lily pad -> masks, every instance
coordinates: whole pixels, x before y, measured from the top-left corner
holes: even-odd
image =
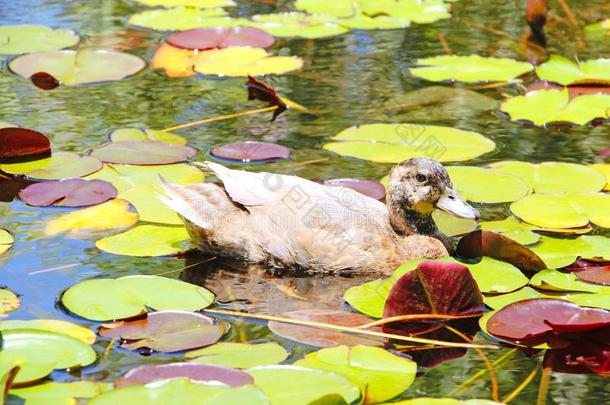
[[[607,183],[605,188],[603,189],[606,191],[610,191],[610,164],[604,163],[596,163],[598,164],[594,164],[587,166],[592,169],[597,171],[606,177],[606,179]]]
[[[161,142],[180,145],[186,145],[187,141],[185,138],[170,132],[166,132],[158,130],[131,128],[122,128],[114,131],[110,134],[110,139],[112,142],[133,141],[142,141]]]
[[[513,121],[528,121],[539,126],[555,123],[572,123],[578,125],[585,125],[596,119],[607,119],[610,106],[610,95],[604,94],[582,95],[570,99],[568,90],[543,89],[531,92],[523,96],[512,97],[502,103],[500,110],[509,115]]]
[[[197,61],[202,58],[202,52],[195,51],[187,49],[183,49],[172,46],[166,43],[162,43],[156,50],[151,62],[152,69],[163,69],[168,77],[186,77],[195,76],[196,74],[193,68]]]
[[[220,8],[224,7],[235,6],[235,3],[231,0],[134,0],[140,3],[152,7],[156,7],[158,6],[166,8],[178,7],[182,6],[192,8],[204,9],[213,8]]]
[[[417,23],[431,23],[443,19],[450,18],[449,6],[444,0],[359,0],[364,13],[371,16],[380,15],[385,15],[398,18],[406,18]]]
[[[31,75],[29,79],[34,85],[40,89],[45,90],[52,90],[60,86],[60,82],[56,78],[49,74],[45,72],[38,72]]]
[[[441,232],[447,236],[451,237],[456,236],[460,236],[471,232],[477,229],[479,224],[477,220],[471,219],[460,218],[441,210],[436,209],[431,216]]]
[[[38,207],[46,207],[51,205],[69,207],[81,207],[99,204],[114,198],[117,196],[117,190],[113,185],[107,182],[100,180],[67,179],[65,180],[44,182],[33,184],[20,191],[19,196],[27,205]]]
[[[250,375],[242,371],[220,366],[188,363],[169,363],[171,364],[148,365],[140,366],[130,370],[122,377],[115,381],[115,388],[137,385],[145,385],[155,381],[179,378],[188,378],[192,381],[213,383],[216,382],[221,383],[230,387],[236,387],[253,384],[254,380]]]
[[[311,39],[330,37],[342,34],[350,30],[348,27],[338,24],[333,16],[319,15],[310,15],[298,12],[285,12],[281,13],[254,15],[247,25],[260,29],[267,32],[275,37],[299,37]]]
[[[454,185],[457,191],[469,201],[483,203],[499,203],[516,201],[526,196],[529,192],[529,187],[527,183],[520,178],[516,176],[478,167],[468,166],[450,166],[447,170]]]
[[[274,161],[280,159],[286,159],[290,157],[290,149],[280,145],[255,141],[247,141],[245,142],[219,145],[211,148],[210,154],[214,157],[231,161],[245,163],[256,163]]]
[[[46,331],[20,329],[22,330],[13,330],[3,331],[3,349],[0,353],[0,373],[2,374],[16,363],[20,365],[20,369],[13,383],[20,384],[32,382],[45,377],[55,370],[88,365],[96,361],[96,353],[90,346],[80,340],[67,335]]]
[[[120,194],[119,198],[126,200],[135,207],[141,221],[163,224],[174,225],[182,225],[183,222],[174,210],[170,209],[167,205],[162,202],[159,197],[162,193],[161,189],[156,185],[144,185],[132,188]]]
[[[8,159],[42,156],[51,154],[51,147],[49,139],[43,134],[39,132],[29,129],[9,126],[7,127],[0,127],[0,161]]]
[[[443,162],[469,160],[494,150],[496,146],[494,142],[475,132],[465,131],[453,128],[437,126],[427,126],[415,124],[371,124],[359,126],[350,127],[331,138],[332,142],[325,144],[324,148],[338,154],[383,163],[397,163],[412,157],[427,157]]]
[[[35,73],[43,71],[51,75],[64,85],[76,85],[120,80],[139,72],[146,66],[146,62],[134,55],[115,51],[85,49],[77,51],[66,50],[60,51],[30,53],[13,59],[8,65],[11,70],[25,78],[29,78]]]
[[[184,355],[192,363],[211,365],[217,365],[244,369],[259,366],[275,365],[285,360],[288,356],[287,351],[280,345],[274,342],[258,344],[237,343],[229,342],[219,342],[209,347],[188,352]]]
[[[586,61],[579,61],[575,62],[569,59],[559,55],[551,55],[549,60],[536,68],[537,75],[543,80],[556,83],[563,85],[580,84],[610,84],[610,59],[598,59]]]
[[[564,291],[593,293],[604,295],[608,295],[607,299],[610,299],[610,287],[589,283],[578,279],[574,272],[568,272],[550,269],[537,273],[530,281],[530,285],[536,288],[549,291],[555,291],[564,292]]]
[[[126,228],[135,224],[138,220],[138,214],[129,211],[129,205],[127,201],[119,199],[114,199],[102,204],[71,212],[60,216],[47,222],[45,229],[46,234],[52,236],[65,232],[72,232],[77,234],[102,231],[114,229]]]
[[[470,83],[504,81],[510,81],[534,69],[531,64],[524,62],[519,62],[511,59],[501,58],[484,57],[476,55],[463,56],[451,55],[443,55],[434,57],[418,59],[415,64],[422,67],[415,67],[410,69],[410,73],[415,76],[431,81],[447,81],[449,80]]]
[[[14,239],[11,233],[4,229],[0,229],[0,254],[4,253],[10,249],[14,243]]]
[[[175,47],[184,49],[195,50],[221,49],[235,46],[240,47],[267,48],[275,42],[275,38],[264,31],[255,28],[247,27],[213,27],[211,28],[201,28],[172,33],[167,38],[167,43]]]
[[[510,208],[513,214],[524,221],[537,226],[551,228],[571,228],[587,226],[590,222],[601,227],[610,228],[610,195],[602,193],[554,193],[552,194],[533,194],[511,204]]]
[[[540,241],[540,235],[532,230],[538,230],[539,228],[520,221],[514,217],[510,216],[503,220],[493,221],[485,221],[480,224],[482,230],[497,232],[502,234],[510,238],[523,245],[530,245]]]
[[[489,167],[497,171],[517,176],[526,181],[535,192],[540,193],[567,192],[594,192],[602,190],[607,185],[607,180],[604,175],[598,172],[595,168],[577,164],[560,162],[546,162],[538,164],[534,164],[520,161],[501,161],[490,164]]]
[[[591,259],[610,259],[610,238],[596,235],[597,236],[584,236],[576,238],[551,238],[545,236],[541,237],[540,243],[532,247],[531,250],[541,257],[549,268],[561,268],[573,264],[578,258]]]
[[[357,1],[351,0],[338,0],[331,2],[327,2],[323,0],[298,0],[294,2],[294,7],[310,14],[323,14],[338,17],[349,17],[354,14]]]
[[[214,294],[204,288],[177,280],[162,277],[138,275],[122,277],[117,279],[92,279],[81,282],[71,287],[64,292],[61,301],[68,310],[77,315],[90,320],[101,321],[130,318],[147,312],[146,307],[159,311],[198,311],[212,304],[214,300]]]
[[[197,313],[181,311],[162,311],[148,314],[146,318],[129,321],[123,321],[102,325],[99,332],[100,336],[123,340],[121,346],[131,350],[146,348],[153,350],[167,352],[174,352],[208,346],[217,342],[225,333],[228,329],[228,325],[224,321],[216,322],[213,318]]]
[[[73,337],[82,341],[87,344],[93,344],[96,340],[96,334],[89,329],[75,324],[71,322],[52,319],[35,319],[31,320],[12,320],[0,321],[0,331],[23,329],[45,331],[63,334]]]
[[[133,15],[128,19],[128,24],[161,31],[180,31],[203,27],[224,26],[238,26],[244,20],[240,19],[224,18],[227,14],[226,10],[218,9],[202,9],[187,7],[176,7],[168,9],[159,9],[147,10]]]
[[[128,164],[139,165],[157,165],[177,163],[185,161],[197,154],[197,149],[182,145],[170,144],[163,142],[135,141],[123,141],[121,142],[111,142],[97,148],[92,151],[91,156],[108,163]]]
[[[352,17],[346,18],[338,18],[334,21],[341,25],[352,29],[359,30],[393,29],[397,29],[409,27],[412,24],[410,19],[398,17],[392,17],[384,15],[379,15],[372,17],[357,11]],[[336,5],[336,2],[332,3]]]
[[[233,46],[222,49],[216,49],[202,52],[201,57],[196,60],[194,66],[194,70],[199,73],[206,75],[231,76],[256,76],[270,74],[281,74],[300,69],[303,65],[303,59],[292,56],[273,56],[262,49],[258,48],[240,47]]]
[[[127,231],[101,239],[96,242],[96,246],[101,250],[110,253],[118,255],[144,257],[151,257],[173,255],[188,250],[189,246],[189,236],[184,226],[140,225],[139,225]]]
[[[375,199],[380,200],[384,199],[386,194],[384,185],[376,181],[372,180],[362,179],[343,178],[339,179],[329,179],[324,181],[324,185],[335,187],[344,187],[352,189],[362,194]]]
[[[346,403],[352,403],[360,398],[360,389],[343,377],[323,370],[316,370],[293,366],[263,366],[250,369],[246,371],[254,377],[255,385],[275,404],[307,405],[314,401],[327,395],[339,394]]]
[[[5,164],[0,165],[0,169],[6,173],[17,175],[24,175],[33,180],[59,180],[67,178],[82,177],[94,173],[102,168],[102,164],[98,159],[88,156],[81,156],[72,152],[54,152],[50,157],[29,162]]]
[[[41,25],[0,25],[0,54],[10,55],[46,51],[53,51],[73,46],[79,42],[79,37],[74,31],[67,29],[53,29],[49,27]]]
[[[8,289],[4,288],[0,288],[0,317],[3,317],[17,309],[20,305],[20,298],[13,292]]]
[[[416,363],[411,360],[391,354],[382,348],[358,345],[353,347],[341,346],[323,349],[309,354],[302,359],[297,361],[293,365],[314,369],[318,369],[332,372],[344,377],[361,388],[365,404],[382,402],[391,399],[403,392],[413,383],[417,368]]]
[[[109,389],[108,384],[89,381],[76,381],[72,382],[47,382],[22,388],[10,389],[10,395],[24,401],[24,403],[29,405],[58,404],[72,404],[77,403],[77,400],[83,400],[90,399],[100,394]]]
[[[610,31],[610,17],[596,23],[590,24],[584,27],[584,32],[589,39],[607,41]]]

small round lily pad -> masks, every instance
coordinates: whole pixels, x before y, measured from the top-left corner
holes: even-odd
[[[109,253],[128,256],[149,257],[172,255],[188,250],[189,246],[189,236],[184,226],[172,226],[150,225],[146,224],[144,225],[139,225],[125,232],[104,238],[97,241],[96,245],[99,249]]]
[[[108,163],[113,163],[139,165],[158,165],[176,163],[185,161],[197,154],[197,149],[188,146],[173,144],[162,142],[134,141],[123,141],[119,142],[111,142],[97,148],[92,151],[91,156]]]
[[[178,48],[194,50],[220,49],[235,46],[244,46],[256,48],[266,48],[272,45],[275,41],[274,37],[263,31],[255,28],[247,27],[212,27],[210,28],[201,28],[177,32],[170,34],[166,40],[168,44]]]
[[[247,141],[245,142],[235,143],[219,145],[214,147],[210,150],[210,154],[214,157],[231,161],[246,163],[257,163],[273,161],[281,159],[286,159],[290,157],[290,149],[280,145],[255,141]]]
[[[51,205],[69,207],[81,207],[99,204],[116,197],[118,192],[113,185],[107,182],[100,180],[67,179],[65,180],[44,182],[32,184],[19,192],[19,198],[31,206],[44,207]]]

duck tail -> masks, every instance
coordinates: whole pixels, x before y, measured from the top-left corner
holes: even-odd
[[[158,197],[161,201],[185,219],[202,228],[209,228],[211,224],[208,216],[201,214],[205,212],[205,207],[200,206],[202,203],[201,196],[197,191],[184,187],[169,183],[164,178],[160,176],[160,180],[163,194],[160,194]]]

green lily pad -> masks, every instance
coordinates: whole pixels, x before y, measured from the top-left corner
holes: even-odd
[[[564,272],[552,269],[547,269],[535,274],[530,281],[530,285],[543,290],[556,291],[562,291],[585,292],[606,295],[608,300],[610,300],[610,287],[595,284],[582,281],[576,277],[575,272]]]
[[[181,136],[168,132],[164,132],[160,130],[143,129],[133,128],[122,128],[114,131],[110,134],[110,139],[112,142],[131,141],[141,141],[162,142],[172,144],[183,145],[187,145],[187,140]]]
[[[607,119],[610,106],[610,95],[602,94],[582,95],[570,99],[568,90],[542,89],[530,92],[526,95],[513,97],[503,102],[500,109],[509,115],[513,121],[525,120],[539,126],[544,126],[550,123],[559,123],[566,122],[584,126],[595,119]]]
[[[54,29],[41,25],[0,25],[0,54],[6,54],[10,55],[36,52],[53,51],[73,46],[77,44],[80,38],[74,31],[67,29]]]
[[[353,15],[355,11],[356,1],[352,0],[336,0],[332,2],[321,0],[298,0],[294,2],[294,6],[298,9],[306,12],[310,14],[323,14],[338,17],[349,17]]]
[[[186,7],[175,7],[177,8],[147,10],[133,15],[128,19],[128,24],[160,31],[180,31],[209,26],[235,26],[240,25],[241,19],[224,18],[228,13],[221,9],[202,9]]]
[[[606,19],[599,22],[588,25],[584,27],[584,32],[586,36],[590,39],[596,40],[607,41],[610,37],[610,18],[606,18]]]
[[[25,78],[30,78],[35,72],[46,72],[65,85],[76,85],[120,80],[137,73],[146,66],[146,62],[134,55],[115,51],[85,49],[77,51],[68,50],[30,53],[13,59],[9,64],[9,68],[14,72]]]
[[[575,62],[562,56],[552,54],[549,60],[536,68],[537,75],[542,79],[549,82],[554,82],[562,85],[599,83],[604,84],[610,84],[610,59],[598,59],[580,62]]]
[[[77,403],[77,399],[90,399],[102,393],[111,389],[111,384],[88,381],[77,381],[73,382],[48,382],[23,388],[10,389],[10,395],[25,401],[25,405],[64,405]]]
[[[420,59],[417,60],[416,64],[422,67],[416,67],[409,69],[412,75],[431,81],[444,81],[451,80],[469,83],[503,81],[510,81],[530,71],[534,68],[531,64],[504,58],[489,58],[476,55],[463,56],[449,55],[440,56]]]
[[[373,17],[357,12],[354,16],[347,18],[337,18],[336,21],[339,25],[347,27],[351,29],[362,30],[389,29],[397,29],[409,27],[411,24],[411,19],[381,15]]]
[[[2,254],[9,250],[13,245],[14,243],[14,239],[12,235],[9,231],[0,228],[0,254]]]
[[[152,7],[156,7],[158,6],[166,8],[178,7],[182,6],[192,8],[206,9],[211,8],[220,8],[224,7],[235,6],[235,3],[231,0],[134,0],[140,3]]]
[[[513,214],[522,220],[531,224],[547,228],[571,228],[587,226],[590,222],[601,227],[610,228],[610,195],[603,193],[554,193],[552,194],[533,194],[511,204],[510,208]]]
[[[127,201],[135,207],[141,221],[163,224],[174,225],[182,225],[183,222],[174,210],[170,209],[167,205],[162,202],[159,197],[162,193],[161,189],[156,185],[144,185],[132,188],[120,194],[118,197]]]
[[[482,230],[486,230],[500,233],[514,240],[523,245],[530,245],[538,242],[541,237],[538,233],[533,232],[533,230],[538,230],[539,228],[520,221],[514,217],[510,216],[503,220],[481,222],[480,226]]]
[[[222,49],[214,49],[200,53],[193,67],[196,72],[206,75],[231,76],[257,76],[269,74],[281,74],[300,69],[304,63],[301,58],[290,56],[273,56],[261,48],[241,47],[229,47]]]
[[[390,290],[393,284],[391,279],[378,279],[345,289],[343,298],[352,308],[368,316],[375,318],[382,318],[384,306]]]
[[[511,264],[484,256],[479,263],[473,264],[467,264],[467,266],[480,289],[484,293],[504,293],[513,291],[520,288],[528,283],[528,278],[517,268]]]
[[[318,369],[332,372],[344,377],[359,387],[363,395],[365,404],[382,402],[391,399],[403,392],[413,383],[417,369],[416,363],[408,359],[396,356],[381,348],[369,346],[359,345],[354,347],[340,346],[323,349],[306,355],[303,359],[297,361],[293,365],[314,369]]]
[[[14,320],[0,321],[0,330],[3,331],[9,330],[24,329],[44,331],[48,331],[68,335],[82,341],[87,344],[93,344],[96,340],[96,334],[89,329],[75,324],[71,322],[51,319],[35,319],[33,320]]]
[[[13,292],[5,288],[0,288],[0,317],[6,316],[6,315],[20,307],[20,298]]]
[[[202,287],[176,280],[162,277],[138,275],[122,277],[117,279],[92,279],[81,282],[71,287],[63,293],[61,300],[64,306],[73,313],[90,320],[101,321],[130,318],[145,313],[147,307],[160,311],[180,310],[185,311],[198,311],[212,304],[214,300],[214,294]]]
[[[568,239],[562,238],[552,238],[544,236],[540,238],[540,243],[530,248],[537,254],[545,263],[549,269],[565,267],[575,262],[578,258],[591,259],[600,258],[610,260],[610,239],[599,235],[595,235]]]
[[[449,10],[451,6],[442,0],[360,0],[359,2],[364,13],[371,16],[380,15],[386,15],[392,17],[405,18],[417,23],[431,23],[442,19],[446,19],[451,17]]]
[[[21,367],[14,381],[18,384],[28,383],[45,377],[57,369],[64,369],[79,366],[86,366],[96,361],[96,353],[90,346],[80,340],[67,335],[46,331],[21,329],[15,330],[3,331],[3,348],[0,354],[0,374],[4,373],[16,363]]]
[[[569,192],[594,192],[602,190],[607,185],[607,180],[603,174],[593,168],[578,164],[559,162],[546,162],[538,164],[534,164],[520,161],[501,161],[490,164],[489,167],[500,172],[514,175],[520,177],[527,182],[534,191],[538,193]]]
[[[30,162],[6,164],[1,164],[0,169],[6,173],[18,175],[24,175],[33,180],[60,180],[65,178],[78,177],[82,177],[94,173],[102,168],[102,164],[98,159],[88,156],[81,156],[72,152],[54,152],[50,157]]]
[[[285,360],[288,356],[287,351],[280,345],[274,342],[258,344],[237,343],[229,342],[220,342],[209,347],[192,351],[185,353],[185,357],[191,362],[202,364],[217,365],[244,369],[259,366],[275,365]]]
[[[307,405],[314,401],[327,395],[338,394],[343,398],[346,403],[352,403],[360,398],[360,389],[343,377],[323,370],[316,370],[293,366],[262,366],[246,370],[255,380],[255,384],[269,399],[274,404]]]
[[[598,163],[594,164],[588,165],[588,167],[594,170],[595,170],[605,176],[606,178],[607,183],[605,188],[603,189],[606,191],[610,191],[610,163]]]
[[[250,385],[234,388],[229,387],[223,384],[213,383],[208,384],[200,382],[194,382],[186,378],[176,378],[146,385],[135,385],[112,390],[94,398],[87,403],[91,405],[140,404],[154,405],[179,404],[235,404],[270,405],[269,401],[257,387]]]
[[[431,216],[441,232],[447,236],[458,236],[467,234],[477,229],[478,227],[478,221],[471,219],[460,218],[441,210],[436,209]]]
[[[475,132],[465,131],[453,128],[437,126],[427,126],[415,124],[371,124],[359,126],[350,127],[331,138],[332,142],[325,144],[324,148],[341,155],[385,163],[397,163],[415,156],[431,158],[443,162],[469,160],[494,150],[496,146],[494,142]]]
[[[110,253],[119,255],[143,257],[151,257],[173,255],[188,250],[189,246],[189,236],[184,226],[139,225],[128,231],[98,240],[95,245],[101,250]]]
[[[144,166],[138,165],[112,164],[104,164],[103,169],[85,178],[89,180],[94,179],[104,180],[114,185],[121,194],[132,188],[149,185],[159,185],[161,177],[172,184],[187,185],[202,182],[205,177],[201,170],[191,165],[181,163],[177,164]]]
[[[446,168],[456,189],[463,197],[472,202],[487,203],[499,203],[516,201],[526,196],[529,192],[529,187],[527,183],[520,178],[516,176],[478,167],[468,166],[454,166]]]
[[[507,305],[522,300],[537,298],[551,298],[567,300],[581,306],[598,308],[610,310],[610,299],[607,295],[587,292],[553,291],[544,291],[542,292],[527,286],[511,293],[488,296],[483,297],[485,304],[494,310],[498,310]]]
[[[272,14],[256,15],[252,17],[252,21],[248,21],[245,25],[257,28],[267,32],[275,37],[299,37],[311,39],[329,37],[339,35],[349,31],[348,27],[335,23],[336,19],[332,16],[318,15],[314,16],[298,12],[285,12]]]

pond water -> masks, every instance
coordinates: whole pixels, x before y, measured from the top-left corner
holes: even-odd
[[[347,177],[379,179],[389,172],[389,165],[338,157],[320,147],[328,138],[351,125],[381,122],[413,122],[448,126],[479,132],[496,142],[497,150],[467,163],[471,166],[506,159],[592,163],[598,151],[610,145],[610,127],[581,127],[560,131],[521,126],[490,112],[474,112],[467,106],[446,110],[428,106],[399,109],[387,107],[390,99],[431,84],[408,75],[407,66],[417,58],[445,54],[438,34],[442,34],[453,52],[523,59],[517,44],[526,31],[522,1],[466,0],[455,2],[452,19],[401,30],[352,31],[337,37],[314,40],[278,40],[272,51],[304,57],[306,66],[298,72],[266,79],[279,93],[317,112],[314,116],[289,110],[271,124],[268,116],[255,115],[178,132],[201,151],[196,160],[204,160],[211,145],[233,141],[260,140],[288,146],[293,153],[291,160],[263,165],[244,165],[245,169],[283,172],[316,179]],[[309,277],[273,276],[260,269],[248,269],[235,264],[208,262],[202,257],[145,259],[116,256],[97,250],[94,240],[43,236],[44,223],[68,210],[31,208],[18,200],[0,204],[0,228],[10,229],[16,237],[15,248],[0,258],[0,284],[24,296],[21,307],[10,316],[19,319],[48,318],[75,320],[58,306],[59,293],[77,282],[94,277],[117,277],[136,274],[164,275],[203,285],[215,292],[224,307],[261,313],[277,313],[300,308],[342,308],[342,290],[377,277],[369,275]],[[41,131],[51,137],[55,150],[82,151],[104,142],[111,130],[124,127],[164,128],[181,123],[260,107],[247,101],[243,78],[208,78],[169,79],[163,72],[148,69],[127,80],[98,85],[67,87],[44,93],[2,67],[0,74],[0,120]],[[79,32],[88,46],[101,47],[121,41],[134,53],[149,61],[162,33],[126,29],[127,16],[143,9],[128,1],[105,1],[0,0],[0,24],[38,23],[54,27],[69,27]],[[457,386],[483,367],[480,357],[470,351],[466,356],[428,370],[401,397],[450,396]],[[607,402],[610,383],[602,377],[554,373],[550,381],[549,402],[560,404],[587,404]],[[117,348],[93,366],[82,370],[83,377],[110,382],[133,365],[165,362],[182,356],[154,354],[148,357]],[[582,59],[610,57],[608,44],[599,42],[580,50],[571,30],[560,17],[550,20],[549,52]],[[285,342],[272,335],[263,323],[230,320],[234,327],[227,339],[234,341],[278,341],[292,349],[292,359],[314,349]],[[519,352],[497,369],[501,392],[510,392],[541,361],[537,355],[528,358]],[[234,13],[245,16],[282,9],[285,3],[272,1],[239,1]],[[583,22],[595,21],[603,10],[604,0],[576,1],[568,1]],[[467,398],[489,398],[488,380],[482,377],[463,396]],[[512,403],[535,404],[539,376]],[[508,205],[482,209],[484,219],[501,219],[508,213]],[[500,100],[510,87],[479,89],[481,93]],[[52,378],[67,381],[79,376],[57,371]],[[504,355],[508,349],[489,352],[492,361]],[[95,350],[102,353],[109,341],[99,339]],[[564,16],[555,2],[551,2],[556,16]],[[81,319],[76,322],[96,328],[98,324]],[[505,32],[508,36],[497,35],[484,28]],[[294,162],[316,162],[300,165]]]

